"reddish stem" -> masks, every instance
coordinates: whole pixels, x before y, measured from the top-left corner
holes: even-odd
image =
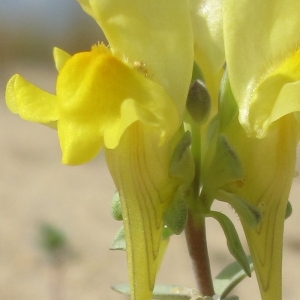
[[[200,220],[196,220],[193,215],[189,213],[188,219],[185,231],[186,238],[190,257],[192,261],[197,283],[198,287],[200,291],[203,296],[212,296],[215,294],[213,284],[211,273],[208,251],[207,247],[205,219],[201,218]]]

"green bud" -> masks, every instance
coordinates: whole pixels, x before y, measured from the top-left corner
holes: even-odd
[[[200,125],[204,123],[208,118],[211,108],[211,101],[210,96],[205,85],[203,81],[202,81],[198,79],[191,84],[188,95],[187,100],[186,107],[187,105],[187,110],[189,114],[195,123]]]

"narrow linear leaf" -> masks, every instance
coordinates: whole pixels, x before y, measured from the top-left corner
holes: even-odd
[[[234,262],[225,267],[216,277],[213,281],[214,288],[216,293],[220,295],[222,299],[228,295],[241,281],[247,277],[247,275],[241,266],[237,261],[234,261]],[[250,256],[247,257],[251,272],[254,270],[253,264]],[[225,298],[228,299],[230,298]]]
[[[157,285],[154,287],[152,299],[161,300],[189,300],[195,295],[196,291],[192,288],[182,287],[174,285]],[[119,284],[121,285],[112,286],[112,289],[115,291],[125,295],[130,295],[130,288],[128,284]]]
[[[240,264],[243,269],[248,276],[251,277],[251,272],[246,253],[245,252],[242,246],[238,235],[234,225],[230,219],[222,213],[214,211],[209,211],[211,212],[206,215],[213,218],[217,220],[220,224],[223,230],[227,240],[227,245],[230,252],[233,256]]]
[[[235,194],[229,193],[225,191],[219,189],[216,193],[215,197],[219,200],[225,202],[226,202],[232,206],[235,210],[241,219],[245,222],[251,227],[256,227],[260,222],[262,218],[262,215],[259,209],[241,197]]]

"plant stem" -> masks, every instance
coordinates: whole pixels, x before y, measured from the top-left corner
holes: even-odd
[[[206,230],[205,221],[204,217],[195,219],[193,214],[189,213],[188,219],[186,227],[185,232],[189,254],[191,258],[193,265],[194,270],[197,284],[200,291],[203,296],[212,296],[215,294],[213,284],[208,253],[206,237]]]
[[[195,174],[193,182],[191,184],[190,196],[188,202],[189,212],[185,232],[188,250],[191,258],[198,288],[202,296],[212,296],[215,294],[213,284],[211,273],[210,264],[207,246],[206,233],[205,218],[202,214],[205,206],[205,198],[203,194],[199,197],[201,182],[201,128],[197,124],[192,122],[190,125],[190,129],[192,136],[192,143],[191,148],[195,166]]]

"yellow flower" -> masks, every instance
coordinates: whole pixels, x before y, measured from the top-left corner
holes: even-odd
[[[124,225],[130,233],[126,237],[126,243],[128,264],[131,268],[129,276],[131,280],[131,295],[132,299],[151,299],[151,295],[154,284],[154,279],[159,267],[161,252],[165,250],[164,245],[161,245],[162,240],[163,218],[165,212],[168,206],[174,198],[179,186],[183,183],[182,179],[170,176],[169,171],[171,156],[181,134],[177,134],[171,142],[167,143],[160,147],[157,147],[159,140],[157,135],[153,134],[153,129],[149,126],[145,126],[138,122],[132,124],[130,129],[124,133],[118,146],[115,150],[106,149],[105,154],[107,163],[116,185],[119,191],[122,205],[122,212]],[[188,176],[185,180],[190,182],[193,178],[193,168],[188,169],[190,165],[186,167]]]
[[[238,109],[235,102],[227,95],[221,106],[221,113],[220,132],[226,136],[230,145],[234,150],[240,161],[243,171],[242,178],[221,188],[227,192],[242,198],[261,212],[261,220],[258,226],[254,228],[240,213],[240,217],[248,243],[261,293],[262,300],[280,300],[282,296],[282,248],[284,223],[290,190],[295,171],[296,149],[299,138],[297,124],[292,114],[286,115],[270,126],[264,138],[249,137],[238,120]],[[221,119],[224,115],[226,120]]]
[[[11,111],[20,115],[23,119],[48,125],[57,129],[61,147],[63,164],[79,164],[92,160],[104,146],[107,162],[121,198],[127,248],[127,253],[132,299],[150,299],[162,250],[161,243],[164,213],[184,179],[169,174],[170,163],[173,152],[182,135],[181,126],[186,99],[192,72],[193,58],[193,47],[192,32],[188,7],[185,1],[178,0],[163,2],[157,0],[145,1],[130,0],[108,1],[87,1],[81,0],[80,4],[101,26],[110,44],[110,50],[102,45],[94,46],[91,51],[79,53],[71,56],[57,48],[54,53],[55,63],[59,72],[56,87],[56,95],[52,95],[34,86],[17,74],[7,84],[6,101]],[[189,174],[185,180],[190,180],[194,173],[191,167]]]
[[[57,128],[63,155],[63,164],[78,164],[86,162],[95,157],[103,146],[113,149],[118,145],[120,138],[127,127],[138,120],[151,125],[161,131],[161,143],[167,136],[172,136],[180,125],[177,111],[168,95],[163,88],[145,77],[136,70],[131,68],[116,57],[103,45],[93,47],[91,51],[78,53],[68,59],[62,64],[65,54],[60,50],[56,50],[57,65],[63,64],[57,79],[56,90],[56,96],[51,95],[33,86],[17,74],[8,83],[6,96],[7,104],[11,111],[20,115],[23,119],[46,124],[57,120]]]
[[[282,118],[279,123],[274,124],[263,139],[255,139],[247,136],[241,127],[238,135],[236,128],[232,130],[231,137],[236,136],[231,141],[233,145],[237,150],[245,171],[243,186],[239,188],[235,187],[234,191],[259,209],[262,215],[261,223],[255,228],[252,228],[241,218],[244,229],[253,261],[257,279],[259,284],[261,295],[263,300],[278,300],[282,299],[282,251],[284,224],[288,201],[293,178],[295,173],[296,152],[296,148],[298,140],[297,133],[297,125],[292,115],[287,115]]]
[[[300,2],[279,0],[262,2],[245,0],[239,1],[228,0],[223,3],[223,13],[224,38],[227,68],[233,95],[237,103],[239,114],[238,118],[245,131],[244,137],[238,137],[242,133],[236,133],[231,129],[230,135],[239,155],[243,162],[246,176],[244,186],[240,191],[246,199],[262,210],[263,214],[261,225],[256,229],[250,229],[244,226],[254,263],[263,299],[281,299],[281,282],[282,240],[285,212],[292,180],[294,175],[296,147],[299,139],[299,125],[296,120],[300,110],[300,54],[299,50],[300,42],[299,30],[300,22]]]

